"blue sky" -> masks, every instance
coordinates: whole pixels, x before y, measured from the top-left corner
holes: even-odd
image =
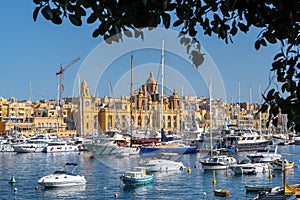
[[[60,64],[66,65],[75,58],[80,57],[80,60],[69,68],[64,74],[65,97],[72,96],[73,86],[77,74],[82,64],[95,47],[103,42],[102,38],[92,38],[92,31],[98,25],[94,24],[80,27],[75,27],[65,20],[63,24],[58,26],[46,21],[40,14],[36,22],[33,21],[32,14],[35,7],[31,0],[27,1],[20,1],[13,0],[5,2],[0,8],[1,26],[0,38],[1,50],[0,67],[1,65],[0,96],[6,98],[13,96],[19,100],[30,99],[35,100],[44,99],[57,99],[57,92],[58,78],[55,74],[59,69]],[[269,74],[272,58],[279,49],[276,45],[256,51],[254,48],[254,42],[258,32],[252,31],[247,35],[240,33],[234,39],[234,43],[226,45],[224,42],[214,37],[199,35],[200,42],[217,66],[223,79],[226,91],[226,100],[230,102],[237,102],[238,96],[238,82],[240,81],[241,91],[240,89],[241,101],[249,101],[249,87],[251,87],[253,101],[258,101],[258,86],[260,82],[262,91],[268,86]],[[107,95],[107,86],[104,80],[101,86],[97,86],[103,89],[96,92],[99,96]],[[209,95],[202,79],[199,83],[202,93],[201,97]],[[115,72],[111,70],[107,70],[106,79],[113,79]],[[139,78],[137,86],[149,77],[150,72]],[[128,62],[115,62],[124,67],[129,67],[128,55],[127,58]],[[166,61],[166,65],[174,65],[173,68],[181,68],[184,66],[177,67],[175,63]],[[32,88],[32,97],[29,92],[30,83]],[[192,75],[193,71],[185,71]],[[216,88],[219,85],[212,85]],[[117,84],[116,80],[113,84]]]

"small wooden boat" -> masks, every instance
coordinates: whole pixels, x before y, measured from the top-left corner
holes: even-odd
[[[271,186],[246,186],[248,185],[245,186],[246,192],[259,192],[264,191],[271,192],[272,188]]]
[[[226,196],[230,196],[230,194],[229,190],[221,189],[217,189],[215,190],[214,191],[214,195],[217,196],[221,196],[225,197]]]
[[[146,173],[146,169],[142,167],[136,167],[132,170],[134,171],[128,171],[123,174],[120,178],[123,186],[137,186],[146,185],[152,183],[154,178],[153,174],[151,175],[147,175]]]
[[[298,184],[292,185],[288,185],[290,184],[285,183],[285,191],[284,189],[286,195],[291,194],[295,194],[296,196],[300,196],[300,185]]]
[[[281,167],[283,167],[282,164],[282,160],[278,159],[276,160],[274,160],[272,164],[274,170],[280,170],[284,169]],[[293,161],[289,161],[285,159],[284,160],[284,168],[287,169],[292,169],[294,167],[294,163]]]

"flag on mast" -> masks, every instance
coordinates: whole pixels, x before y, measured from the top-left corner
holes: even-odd
[[[32,85],[30,81],[30,87],[29,89],[30,93],[30,97],[32,94]]]

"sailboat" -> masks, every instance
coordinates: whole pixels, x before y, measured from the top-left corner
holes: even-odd
[[[211,149],[210,154],[209,156],[203,159],[200,159],[200,163],[202,164],[202,168],[204,169],[211,170],[218,170],[227,169],[230,165],[238,163],[236,162],[238,161],[234,158],[230,156],[224,155],[214,155],[213,153],[212,134],[212,109],[211,111],[212,105],[212,81],[210,81],[209,88],[209,93],[210,111],[209,109],[210,115],[210,127],[209,125],[210,133],[210,145]]]
[[[196,147],[188,146],[182,143],[176,143],[172,141],[173,142],[163,142],[155,144],[148,146],[141,147],[141,149],[140,150],[142,154],[159,153],[172,153],[185,154],[196,153],[197,148]],[[160,116],[161,114],[160,121],[162,139],[165,134],[163,126],[163,94],[164,84],[163,86],[164,80],[164,40],[162,40],[162,47],[161,66],[162,73],[161,76],[162,77],[161,90],[162,94],[161,99],[161,109]]]
[[[130,97],[130,141],[127,140],[124,135],[117,131],[111,132],[113,133],[112,137],[107,138],[107,137],[103,138],[99,138],[101,139],[93,142],[95,143],[87,144],[86,145],[89,151],[95,151],[94,156],[97,155],[115,155],[119,157],[124,157],[132,155],[139,155],[140,151],[140,149],[132,146],[132,124],[133,126],[132,117],[132,102]],[[131,56],[131,69],[130,67],[131,73],[131,84],[130,88],[131,92],[130,95],[132,95],[132,76],[133,60],[133,56]]]

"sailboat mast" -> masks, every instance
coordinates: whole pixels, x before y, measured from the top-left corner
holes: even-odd
[[[260,134],[262,134],[262,130],[261,119],[261,112],[259,112],[259,128]],[[259,103],[261,106],[261,86],[259,83]]]
[[[238,128],[240,128],[240,80],[238,83]]]
[[[132,100],[133,84],[133,55],[131,55],[130,71],[130,147],[132,147],[132,130],[133,122],[132,117],[133,111],[131,110],[133,110],[132,106],[133,108],[132,104],[133,98]]]
[[[209,88],[209,104],[210,120],[210,143],[211,149],[210,153],[211,151],[211,157],[213,153],[212,149],[213,150],[212,134],[212,78],[210,79]]]
[[[164,40],[162,40],[162,50],[161,71],[162,75],[161,73],[161,82],[162,80],[161,86],[162,86],[161,90],[162,94],[161,101],[161,124],[160,126],[162,130],[164,127],[164,122],[163,118],[164,114],[164,106],[163,108],[164,104],[163,102],[164,94]]]
[[[80,123],[80,134],[78,135],[83,136],[83,113],[82,113],[83,111],[82,106],[83,108],[82,103],[81,88],[80,82],[80,78],[79,73],[77,74],[78,80],[79,96],[78,95],[79,101],[79,111],[80,117],[79,115]]]

